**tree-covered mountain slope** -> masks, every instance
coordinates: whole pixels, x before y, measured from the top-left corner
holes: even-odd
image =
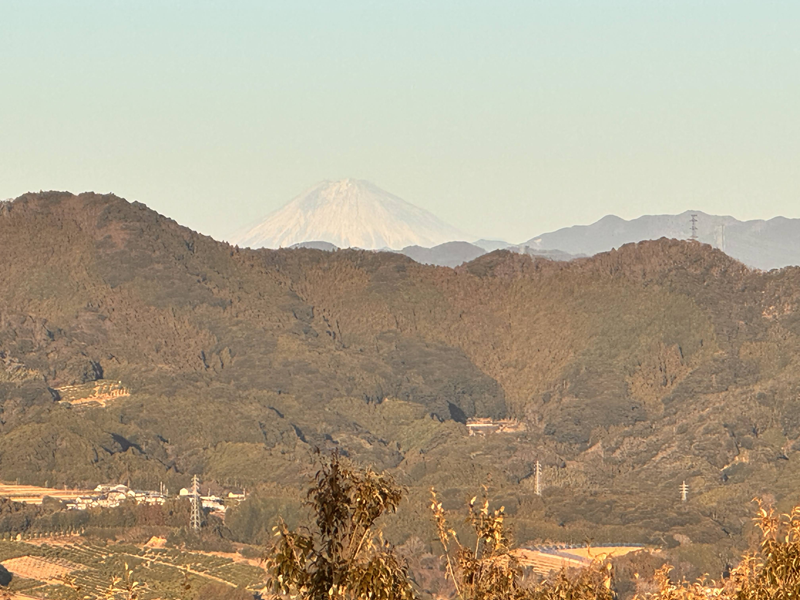
[[[338,448],[355,460],[393,471],[411,493],[395,536],[427,535],[423,498],[434,485],[448,506],[458,505],[487,480],[513,517],[517,538],[646,542],[677,546],[713,562],[742,540],[749,526],[749,499],[767,492],[783,503],[794,501],[800,478],[800,318],[800,268],[758,273],[703,244],[662,239],[571,262],[554,262],[499,250],[455,269],[421,265],[400,254],[347,250],[243,250],[195,233],[144,207],[110,195],[51,193],[29,194],[0,206],[0,479],[38,483],[85,485],[128,479],[136,486],[186,485],[191,474],[259,489],[247,525],[233,521],[231,529],[258,536],[262,516],[297,505],[300,480],[310,469],[313,448]],[[463,423],[469,417],[516,418],[526,427],[523,432],[471,437]],[[77,390],[101,388],[111,381],[127,393],[106,403],[69,404]],[[533,495],[532,474],[537,459],[544,466],[544,495]],[[690,485],[690,502],[681,504],[677,486],[684,480]]]

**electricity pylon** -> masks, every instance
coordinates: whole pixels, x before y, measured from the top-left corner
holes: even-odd
[[[192,529],[196,532],[199,532],[201,525],[201,504],[198,475],[193,475],[192,487],[190,499],[191,503],[191,520],[190,524]]]

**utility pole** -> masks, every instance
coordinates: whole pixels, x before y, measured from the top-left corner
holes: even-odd
[[[199,532],[201,524],[201,501],[200,496],[198,476],[194,474],[192,482],[192,487],[190,499],[191,503],[191,520],[190,525],[195,532]]]
[[[698,241],[697,226],[697,214],[691,214],[691,235],[690,239],[693,241]]]
[[[537,460],[535,465],[534,482],[534,492],[536,496],[541,496],[541,479],[542,471],[540,462]]]
[[[680,486],[681,497],[681,501],[685,503],[686,502],[688,501],[688,495],[689,487],[684,480]]]

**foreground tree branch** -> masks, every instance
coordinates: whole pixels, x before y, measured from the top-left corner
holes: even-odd
[[[312,600],[338,598],[351,600],[413,600],[415,596],[406,566],[376,529],[376,522],[383,514],[395,512],[402,498],[402,490],[389,475],[375,473],[372,469],[355,469],[343,463],[338,454],[333,454],[320,468],[308,493],[308,503],[314,514],[314,525],[303,532],[290,530],[282,520],[274,529],[277,541],[266,561],[269,576],[268,583],[275,592]]]

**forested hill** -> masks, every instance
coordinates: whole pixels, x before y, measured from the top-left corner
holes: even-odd
[[[245,482],[291,502],[313,447],[338,447],[356,460],[393,470],[418,500],[434,484],[452,506],[491,476],[492,486],[514,516],[518,539],[579,538],[586,532],[620,541],[693,542],[693,548],[724,548],[742,538],[752,496],[766,492],[787,503],[800,483],[800,337],[800,268],[757,273],[706,245],[662,239],[571,262],[553,262],[499,250],[456,269],[420,265],[399,254],[356,251],[242,250],[193,232],[139,204],[111,196],[51,192],[27,195],[0,205],[0,479],[85,485],[129,477],[134,485],[185,484],[195,471],[208,480]],[[516,417],[528,428],[522,433],[470,438],[462,422],[472,416]],[[103,407],[68,401],[110,382],[127,393]],[[540,498],[531,495],[531,472],[536,459],[544,464],[545,494]],[[684,479],[691,487],[690,503],[679,506],[677,487]]]

